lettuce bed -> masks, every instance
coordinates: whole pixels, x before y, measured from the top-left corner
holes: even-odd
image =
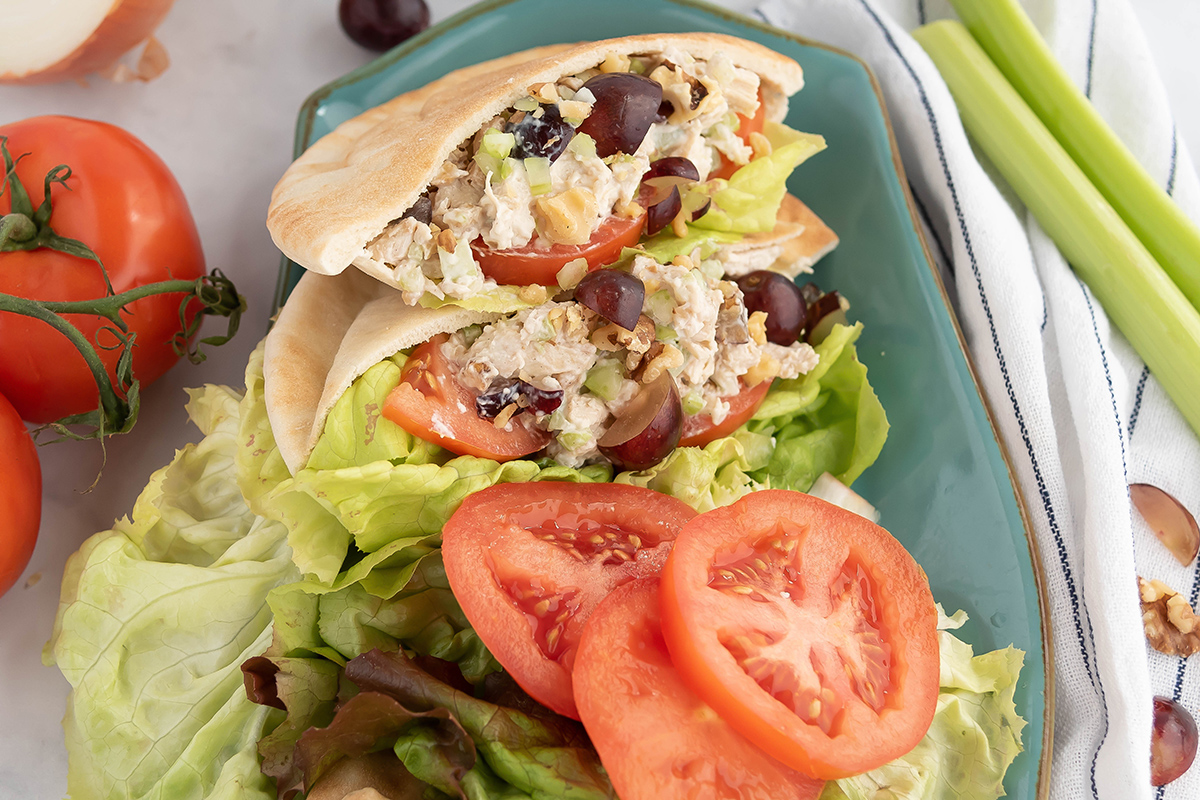
[[[399,696],[367,697],[309,749],[308,760],[328,766],[355,747],[390,750],[427,785],[425,797],[512,798],[602,797],[612,792],[593,753],[572,723],[513,704],[517,692],[493,689],[504,675],[469,625],[449,589],[439,555],[439,528],[467,494],[496,482],[539,480],[602,481],[615,479],[606,466],[576,470],[534,461],[496,462],[452,455],[407,434],[378,415],[383,399],[397,380],[403,355],[371,368],[336,405],[308,468],[289,476],[273,440],[262,397],[262,347],[250,358],[244,395],[213,385],[193,393],[187,410],[205,436],[153,476],[130,517],[90,539],[68,564],[58,619],[44,658],[58,665],[73,687],[65,722],[70,757],[69,790],[73,798],[215,798],[266,800],[296,786],[302,774],[293,760],[303,733],[335,721],[335,700],[347,696],[346,664],[389,652],[407,687]],[[738,433],[701,449],[684,448],[649,472],[617,474],[615,480],[649,486],[706,509],[766,486],[805,489],[826,470],[849,483],[876,458],[888,426],[854,351],[857,326],[839,328],[818,348],[822,365],[810,375],[777,385],[756,417]],[[942,635],[942,693],[933,728],[913,753],[877,771],[828,786],[826,797],[869,798],[886,786],[898,797],[994,798],[1000,794],[1002,774],[1020,748],[1021,722],[1011,701],[1022,654],[1011,648],[978,656],[946,630]],[[242,662],[265,653],[283,711],[249,702],[243,685]],[[405,654],[453,662],[476,691],[460,692],[411,664]],[[364,746],[362,718],[389,724]]]

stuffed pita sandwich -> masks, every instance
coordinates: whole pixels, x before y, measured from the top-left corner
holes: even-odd
[[[292,473],[305,467],[336,401],[371,367],[402,352],[404,367],[381,413],[412,435],[454,454],[493,459],[544,458],[573,469],[603,461],[626,471],[652,468],[679,447],[704,446],[731,433],[757,413],[774,380],[795,381],[818,367],[818,321],[844,318],[841,298],[791,281],[837,244],[837,237],[809,208],[785,191],[791,170],[824,147],[824,139],[783,126],[789,96],[803,85],[799,64],[754,43],[715,34],[663,34],[540,48],[458,71],[345,123],[301,155],[276,187],[267,223],[281,250],[309,270],[282,312],[266,349],[266,401],[282,454]]]

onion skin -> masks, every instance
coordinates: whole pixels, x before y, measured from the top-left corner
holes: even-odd
[[[112,7],[98,28],[73,51],[55,63],[39,71],[24,74],[0,73],[0,84],[21,85],[38,85],[78,79],[111,66],[122,56],[152,35],[173,5],[174,0],[114,0]]]

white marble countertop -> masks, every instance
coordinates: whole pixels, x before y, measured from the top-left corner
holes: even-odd
[[[209,382],[240,386],[247,356],[265,330],[280,259],[263,225],[271,188],[290,160],[294,123],[298,108],[311,91],[372,58],[345,37],[336,23],[336,0],[187,0],[177,3],[158,34],[173,58],[170,70],[150,85],[70,84],[45,87],[0,87],[0,125],[39,114],[67,114],[110,121],[139,136],[167,162],[184,188],[200,230],[208,262],[233,277],[252,304],[240,335],[199,367],[177,366],[145,393],[142,415],[133,433],[110,441],[105,474],[94,492],[84,493],[101,465],[96,444],[62,443],[40,450],[45,485],[42,527],[38,545],[25,575],[0,601],[0,792],[0,799],[61,797],[65,792],[66,760],[60,724],[68,686],[57,670],[42,667],[38,658],[52,626],[64,562],[86,537],[127,513],[151,474],[198,433],[185,422],[183,387]],[[1200,152],[1200,93],[1196,88],[1195,40],[1200,33],[1200,6],[1193,0],[1135,0],[1134,6],[1144,26],[1175,110],[1180,135],[1194,155]],[[435,23],[470,4],[461,0],[433,0],[430,5]],[[754,2],[727,0],[726,4],[745,11]]]

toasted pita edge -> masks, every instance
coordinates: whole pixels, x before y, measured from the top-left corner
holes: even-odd
[[[439,334],[456,331],[468,325],[493,321],[500,314],[479,312],[452,306],[434,309],[405,305],[401,293],[353,269],[336,276],[305,274],[290,296],[266,342],[264,356],[264,395],[268,418],[285,464],[293,475],[305,466],[315,447],[332,406],[364,371],[400,351],[422,343]]]
[[[532,86],[598,66],[608,54],[654,54],[675,46],[698,58],[709,58],[719,51],[726,53],[735,64],[760,74],[767,119],[780,121],[786,112],[787,97],[803,87],[802,71],[796,62],[759,44],[711,32],[633,36],[574,45],[551,45],[464,68],[355,117],[316,142],[290,166],[273,191],[267,225],[278,248],[297,263],[315,272],[332,276],[348,268],[364,246],[402,216],[433,179],[453,150],[493,117],[527,94]]]

